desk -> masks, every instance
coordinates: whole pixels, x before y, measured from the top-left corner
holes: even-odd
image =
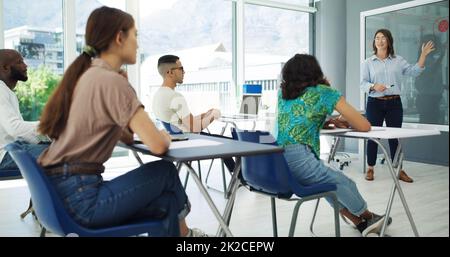
[[[399,139],[408,138],[428,136],[439,135],[441,131],[433,130],[407,129],[405,128],[381,127],[373,126],[372,131],[366,132],[357,132],[350,129],[321,130],[321,135],[327,135],[337,137],[357,138],[358,139],[371,140],[377,144],[381,149],[383,153],[394,183],[392,187],[385,214],[388,218],[390,213],[396,190],[397,190],[410,223],[415,236],[419,236],[418,232],[404,195],[399,182],[397,178],[401,168],[401,164],[403,160],[404,156],[400,142],[399,142],[393,162],[391,159],[386,148],[382,145],[381,140],[392,139]],[[380,236],[384,235],[388,219],[386,218],[381,229]],[[337,142],[335,147],[334,145],[330,154],[329,160],[333,159],[337,146]]]
[[[230,183],[230,189],[235,189],[239,182],[238,178],[241,164],[240,160],[242,156],[246,156],[284,152],[283,148],[275,146],[236,141],[234,140],[194,134],[184,134],[190,138],[187,141],[173,142],[169,148],[169,151],[163,155],[156,155],[150,152],[146,146],[142,144],[127,145],[119,142],[119,146],[138,152],[155,156],[168,161],[179,162],[185,165],[188,171],[194,180],[201,193],[204,197],[219,223],[220,227],[227,236],[233,236],[228,226],[229,218],[226,210],[223,217],[219,212],[216,206],[196,173],[189,163],[191,161],[211,159],[219,158],[236,157],[236,163]],[[229,209],[232,202],[228,202],[225,210]],[[179,170],[182,165],[178,165]],[[228,193],[233,192],[229,189]]]

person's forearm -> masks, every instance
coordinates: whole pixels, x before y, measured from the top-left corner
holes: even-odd
[[[424,68],[425,67],[426,55],[422,53],[419,58],[418,63],[418,64],[420,68]]]

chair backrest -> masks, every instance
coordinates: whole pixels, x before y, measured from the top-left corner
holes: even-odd
[[[240,113],[242,114],[246,114],[257,115],[259,111],[259,108],[261,104],[261,95],[243,95],[242,100],[242,102],[240,108]]]
[[[173,125],[170,123],[159,120],[160,121],[167,132],[172,135],[181,134],[183,134],[183,131],[174,125]]]
[[[288,198],[293,194],[289,182],[290,176],[288,167],[283,155],[280,152],[275,154],[268,154],[245,157],[242,158],[242,163],[241,174],[245,184],[249,185],[252,188],[270,194]],[[239,141],[243,141],[257,143],[263,143],[276,145],[275,139],[271,136],[269,132],[255,131],[246,131],[234,130]]]
[[[282,198],[289,198],[294,194],[298,196],[303,197],[322,192],[332,191],[336,189],[335,184],[319,184],[308,186],[301,185],[292,176],[288,165],[282,153],[273,153],[275,154],[270,154],[242,157],[242,175],[243,183],[248,185],[252,188],[267,194],[275,195]],[[231,134],[236,136],[239,141],[277,145],[275,138],[268,132],[262,131],[243,131],[233,129]]]
[[[76,223],[66,210],[60,197],[40,166],[39,166],[34,158],[17,144],[11,143],[6,146],[6,149],[16,163],[27,183],[29,188],[33,204],[33,208],[41,224],[48,230],[58,235],[63,236],[72,233],[82,236],[128,236],[146,233],[156,236],[179,235],[177,218],[175,213],[169,213],[167,218],[163,220],[149,220],[144,222],[121,225],[112,227],[93,229],[83,227]]]
[[[28,185],[33,203],[34,210],[40,222],[47,230],[51,230],[54,234],[65,235],[64,230],[61,223],[74,223],[65,211],[61,201],[57,195],[55,190],[42,170],[31,155],[21,148],[19,145],[13,143],[6,146],[6,149],[16,163],[20,170]]]

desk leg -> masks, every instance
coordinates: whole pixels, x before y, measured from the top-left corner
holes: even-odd
[[[386,217],[389,217],[395,194],[396,189],[397,189],[401,200],[411,225],[413,231],[416,237],[420,236],[419,235],[411,213],[407,204],[406,199],[400,185],[398,178],[394,169],[393,164],[388,153],[386,149],[378,139],[370,139],[379,145],[384,154],[386,162],[387,162],[389,170],[394,181],[394,185],[393,185],[388,203],[386,210]],[[386,228],[388,219],[385,219],[383,226],[380,233],[381,238],[383,236]],[[403,154],[400,154],[400,158],[393,158],[396,159],[400,159],[396,162],[401,163],[403,158]],[[401,151],[397,148],[396,155]],[[397,170],[399,171],[401,165],[398,165]],[[400,143],[398,147],[401,148]]]
[[[234,205],[234,203],[237,190],[240,186],[239,175],[241,168],[241,157],[236,157],[236,163],[233,171],[233,175],[230,181],[230,183],[226,193],[228,201],[225,207],[223,217],[228,227],[231,219],[232,210]],[[223,231],[221,227],[220,226],[217,232],[217,236],[224,236]]]
[[[367,152],[366,154],[367,148],[367,139],[363,139],[363,154],[362,158],[363,164],[363,172],[361,173],[365,174],[367,169]]]
[[[334,137],[333,140],[332,147],[331,145],[330,153],[328,157],[328,161],[326,162],[330,163],[334,158],[337,151],[338,146],[340,141],[340,138],[338,137]]]
[[[184,164],[187,168],[188,171],[194,180],[197,185],[197,186],[207,202],[210,207],[210,208],[218,221],[220,225],[220,226],[228,237],[232,237],[233,236],[227,225],[221,215],[204,186],[203,185],[195,171],[188,162],[184,162]]]
[[[224,122],[225,124],[225,125],[222,129],[220,135],[224,135],[226,129],[228,125],[228,122]]]

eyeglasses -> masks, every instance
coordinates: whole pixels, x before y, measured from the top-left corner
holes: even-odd
[[[184,71],[184,67],[182,66],[179,67],[171,68],[171,70],[175,70],[178,69],[182,71]]]
[[[375,38],[375,41],[386,41],[388,40],[384,37],[382,38]]]

